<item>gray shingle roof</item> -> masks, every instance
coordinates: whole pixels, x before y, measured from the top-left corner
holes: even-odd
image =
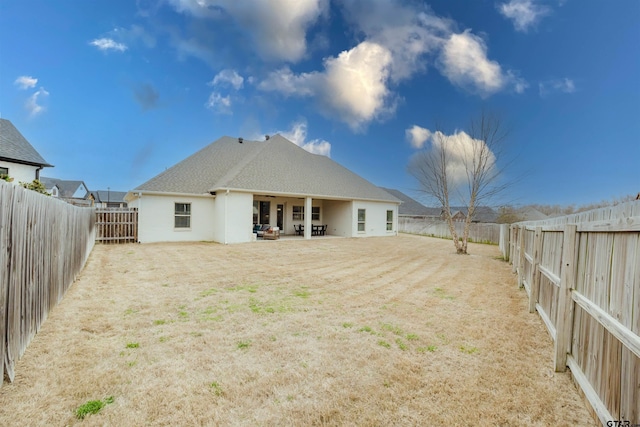
[[[321,197],[399,202],[395,197],[352,172],[325,156],[309,153],[278,134],[265,141],[244,141],[239,144],[238,139],[226,136],[221,138],[138,187],[134,191],[163,192],[189,194],[201,194],[228,189],[249,191],[257,193]]]
[[[395,189],[382,188],[398,199],[402,201],[402,203],[399,207],[398,215],[409,216],[440,216],[441,212],[441,208],[427,207],[400,191]]]
[[[0,118],[0,159],[2,159],[16,163],[38,166],[45,166],[52,167],[44,159],[14,126],[9,120]]]
[[[474,216],[472,219],[473,221],[487,223],[494,223],[497,221],[498,215],[496,211],[492,208],[487,206],[476,206],[475,209]],[[451,214],[454,215],[459,211],[466,216],[468,209],[467,207],[457,207],[451,206]]]
[[[112,190],[99,190],[95,191],[90,192],[94,195],[94,197],[97,202],[125,202],[125,197],[127,194],[127,192],[116,191]]]
[[[548,216],[534,208],[530,207],[525,207],[517,210],[516,213],[520,218],[520,221],[534,221],[546,219],[548,218]]]
[[[87,188],[83,181],[73,180],[65,180],[54,178],[45,177],[41,177],[40,181],[48,191],[55,185],[57,185],[59,190],[59,197],[64,198],[72,198],[80,186],[83,185]]]

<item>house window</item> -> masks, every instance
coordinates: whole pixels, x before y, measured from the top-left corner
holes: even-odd
[[[293,220],[300,220],[300,221],[304,220],[304,206],[293,206]]]
[[[316,220],[319,221],[320,219],[320,207],[312,207],[312,220]]]
[[[191,203],[175,203],[175,220],[174,224],[175,228],[190,228],[191,210]]]
[[[387,210],[386,215],[386,230],[388,231],[392,231],[393,229],[393,211],[391,210]]]
[[[364,232],[365,230],[365,226],[366,210],[364,209],[358,209],[358,219],[357,228],[358,232]]]
[[[0,176],[8,176],[9,174],[9,169],[5,167],[0,167]]]

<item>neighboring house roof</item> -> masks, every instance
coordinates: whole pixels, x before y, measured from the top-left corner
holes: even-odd
[[[496,211],[493,208],[485,206],[478,206],[475,208],[474,217],[471,219],[476,222],[493,223],[497,221],[498,215]],[[467,207],[451,207],[452,216],[455,216],[456,213],[459,212],[466,217],[468,211]]]
[[[212,143],[133,190],[143,192],[194,194],[205,194],[229,189],[270,194],[307,195],[315,197],[337,198],[401,202],[392,195],[325,156],[310,153],[278,134],[265,141],[251,141],[225,136]]]
[[[85,198],[90,193],[86,185],[83,181],[71,180],[64,180],[53,178],[41,177],[40,181],[45,187],[48,191],[57,185],[59,192],[59,198],[73,198],[76,193],[79,189],[83,188],[87,192],[80,198]]]
[[[52,165],[48,163],[44,159],[8,119],[0,119],[0,159],[17,163],[31,165],[35,166],[52,167]]]
[[[127,192],[108,190],[99,190],[97,191],[92,191],[92,193],[96,202],[104,203],[111,202],[122,203],[126,203],[125,198]]]
[[[380,187],[398,199],[402,201],[402,203],[399,207],[398,215],[405,216],[434,216],[439,217],[441,213],[441,208],[434,208],[425,206],[399,190]]]
[[[548,216],[536,209],[531,207],[526,207],[516,210],[516,214],[520,219],[520,221],[530,221],[547,219]]]

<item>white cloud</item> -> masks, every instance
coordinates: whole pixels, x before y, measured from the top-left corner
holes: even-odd
[[[526,89],[527,85],[523,79],[516,77],[512,71],[503,72],[502,68],[499,63],[488,59],[486,45],[483,39],[467,30],[462,33],[451,35],[445,44],[440,56],[439,65],[442,73],[454,84],[470,92],[476,93],[484,98],[508,87],[512,87],[517,93],[521,93]]]
[[[513,84],[514,90],[516,93],[521,94],[529,87],[529,85],[524,79],[517,77],[510,70],[508,73],[509,81],[510,79]]]
[[[204,106],[218,113],[225,114],[231,114],[231,106],[232,104],[230,96],[223,97],[220,93],[216,92],[212,92]]]
[[[46,108],[38,103],[40,99],[40,101],[44,98],[48,97],[49,93],[45,89],[41,87],[41,88],[34,93],[34,94],[29,97],[25,103],[25,107],[29,112],[30,116],[35,116],[45,111]]]
[[[108,39],[118,40],[125,46],[142,43],[148,48],[154,48],[156,45],[156,38],[142,27],[134,24],[129,29],[121,27],[116,28],[108,33]]]
[[[537,24],[541,18],[549,13],[549,9],[546,7],[538,4],[533,0],[510,0],[509,2],[498,5],[498,11],[504,16],[512,21],[516,30],[522,32],[526,32]]]
[[[294,74],[289,67],[284,67],[268,74],[266,78],[258,84],[258,88],[265,91],[272,91],[279,92],[286,96],[313,96],[316,92],[315,87],[319,79],[321,79],[320,73],[316,72],[308,73]]]
[[[249,1],[227,0],[168,0],[178,12],[190,14],[199,18],[227,20],[230,16],[240,29],[251,37],[259,54],[264,58],[295,62],[303,58],[307,49],[306,32],[327,10],[328,0],[272,0],[268,1],[258,0]]]
[[[436,63],[440,72],[455,85],[484,97],[489,96],[501,90],[511,89],[520,94],[529,86],[511,70],[503,70],[499,63],[487,57],[487,48],[484,40],[467,30],[461,33],[454,32],[455,25],[453,21],[436,16],[425,6],[409,6],[398,1],[378,2],[365,2],[354,0],[342,0],[345,18],[364,40],[354,47],[335,56],[325,58],[323,70],[297,73],[287,66],[271,73],[257,85],[260,90],[279,92],[286,96],[314,97],[325,114],[337,118],[347,124],[354,130],[362,130],[372,120],[381,119],[395,110],[396,95],[393,90],[393,86],[426,70],[429,60],[437,59]]]
[[[396,107],[388,103],[390,92],[387,87],[392,57],[388,49],[380,45],[369,42],[362,42],[351,50],[341,52],[337,58],[330,58],[325,61],[325,70],[321,98],[326,111],[341,118],[354,130],[359,129],[371,120],[388,111],[392,110]]]
[[[208,85],[214,86],[225,85],[229,85],[237,90],[242,89],[244,81],[243,77],[238,74],[235,70],[226,69],[219,72]]]
[[[110,38],[98,38],[100,39],[95,39],[90,42],[90,45],[92,45],[103,51],[107,51],[111,50],[123,52],[128,48],[125,44],[116,42],[116,41]]]
[[[20,76],[15,80],[14,84],[20,88],[21,89],[27,89],[35,87],[38,81],[38,79],[31,76]]]
[[[280,92],[288,96],[316,96],[324,113],[346,123],[354,130],[360,130],[371,120],[387,112],[394,110],[395,106],[389,102],[391,94],[387,87],[389,76],[389,67],[392,60],[390,52],[382,46],[369,42],[363,42],[350,50],[341,52],[338,56],[325,59],[323,72],[295,74],[285,68],[269,75],[269,77],[258,85],[260,89]]]
[[[539,83],[539,93],[541,97],[545,97],[552,93],[574,93],[576,90],[575,84],[573,80],[568,78],[562,78],[560,79],[554,79],[542,82]]]
[[[431,137],[432,133],[431,131],[425,128],[415,125],[410,128],[405,130],[405,135],[407,139],[414,148],[418,149],[422,148],[427,140]]]
[[[429,134],[430,146],[427,151],[418,155],[436,156],[431,158],[437,159],[443,151],[447,158],[446,169],[447,178],[450,192],[454,192],[456,188],[467,183],[468,177],[467,172],[473,163],[474,159],[478,159],[481,152],[488,153],[487,162],[487,172],[491,171],[495,166],[496,159],[494,153],[489,150],[484,141],[473,138],[463,131],[457,131],[450,135],[446,135],[440,131],[431,132],[425,129]]]
[[[331,144],[325,140],[315,139],[308,141],[306,140],[307,136],[307,122],[303,118],[291,124],[291,130],[277,132],[297,145],[309,152],[330,157]]]
[[[396,82],[409,78],[417,72],[425,70],[427,65],[426,59],[427,55],[438,51],[452,30],[453,22],[435,15],[425,6],[418,6],[412,7],[397,1],[369,2],[346,0],[343,3],[345,18],[358,30],[364,34],[366,40],[385,47],[391,53],[393,60],[390,66],[390,76],[392,81]]]

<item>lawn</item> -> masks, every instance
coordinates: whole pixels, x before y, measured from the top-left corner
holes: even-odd
[[[211,243],[96,246],[81,275],[49,317],[16,368],[16,381],[0,387],[0,425],[296,425],[347,425],[370,426],[407,425],[595,425],[568,374],[553,374],[552,343],[540,318],[528,313],[526,297],[495,246],[471,244],[469,257],[456,255],[451,241],[403,234],[395,238],[284,240],[225,246]]]

